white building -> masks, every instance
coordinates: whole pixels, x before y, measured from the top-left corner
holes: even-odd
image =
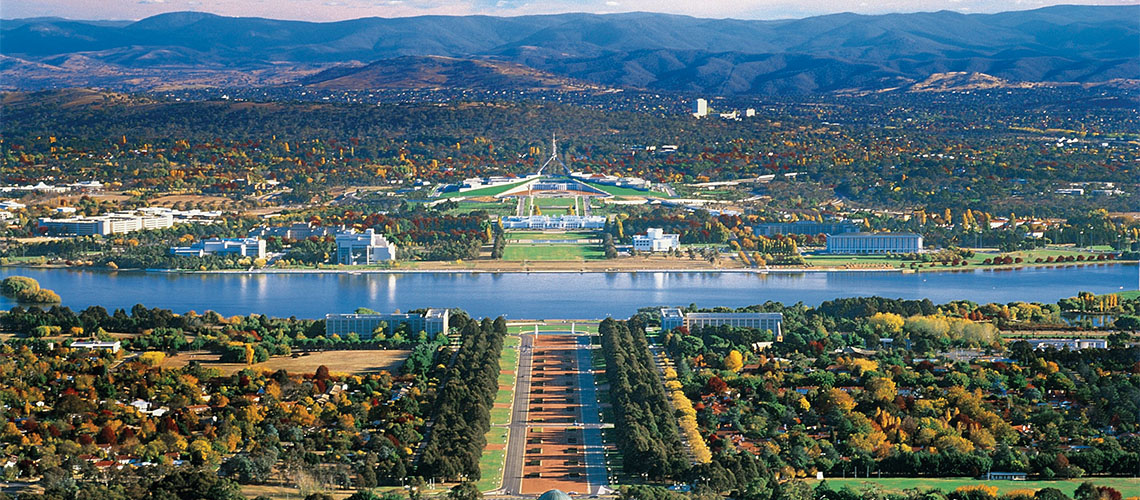
[[[39,218],[39,226],[41,230],[51,234],[83,236],[90,235],[100,235],[123,234],[135,231],[168,228],[173,225],[173,219],[170,215],[162,216],[142,216],[131,214],[117,213],[92,217],[48,218]]]
[[[212,238],[197,242],[187,247],[172,247],[169,252],[176,256],[188,256],[203,257],[209,255],[226,255],[231,254],[245,257],[258,258],[266,258],[266,241],[260,238]]]
[[[637,235],[633,236],[633,247],[635,251],[652,252],[662,252],[674,249],[679,248],[679,234],[664,234],[662,228],[647,228],[647,235]]]
[[[606,217],[602,216],[556,215],[551,216],[541,215],[532,215],[530,216],[507,216],[500,219],[504,229],[564,230],[597,229],[601,229],[605,227]]]
[[[707,99],[699,98],[694,101],[692,116],[699,118],[704,117],[708,115],[708,104]]]
[[[80,348],[93,349],[108,350],[116,354],[121,348],[121,341],[77,341],[70,344],[71,348]]]
[[[382,324],[386,324],[389,334],[393,333],[402,324],[408,324],[410,330],[414,333],[422,331],[432,336],[448,330],[449,309],[429,309],[423,314],[402,314],[398,313],[384,314],[327,314],[325,319],[326,323],[326,336],[338,335],[343,338],[351,333],[355,333],[362,339],[369,339],[373,336],[373,332]]]
[[[220,216],[222,212],[193,210],[183,211],[159,207],[147,207],[132,211],[114,212],[91,217],[83,216],[60,218],[39,218],[39,226],[41,230],[50,234],[79,236],[123,234],[135,231],[170,228],[176,224],[214,224]]]
[[[370,228],[363,233],[347,232],[340,233],[336,235],[337,253],[337,260],[338,264],[355,265],[368,265],[380,262],[396,260],[396,246],[387,240],[383,235],[376,233]]]
[[[1027,339],[1027,341],[1034,350],[1044,350],[1049,348],[1053,348],[1059,350],[1067,349],[1071,350],[1094,349],[1108,349],[1107,339],[1065,339],[1053,338],[1051,339]]]
[[[18,210],[26,208],[26,205],[18,202],[14,200],[5,200],[0,202],[0,209],[9,210]]]
[[[250,231],[249,236],[259,236],[261,237],[272,236],[285,239],[298,240],[304,240],[315,236],[321,238],[343,232],[348,230],[343,226],[337,227],[321,226],[305,222],[296,222],[287,226],[266,227],[262,226],[255,228]]]
[[[923,251],[923,236],[913,233],[860,233],[830,234],[827,239],[826,252],[832,254],[863,254],[914,253]]]
[[[662,308],[661,313],[663,330],[670,331],[683,325],[691,331],[697,328],[723,326],[725,325],[738,328],[750,328],[760,330],[770,330],[777,342],[782,341],[782,313],[684,313],[678,308]]]

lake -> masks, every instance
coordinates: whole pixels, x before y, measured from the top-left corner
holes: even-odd
[[[77,310],[93,305],[128,309],[137,303],[181,312],[214,310],[224,315],[259,313],[281,317],[322,318],[326,313],[351,312],[362,305],[379,311],[406,310],[425,307],[459,307],[478,317],[505,315],[509,318],[578,318],[629,317],[638,307],[662,305],[743,306],[772,300],[787,303],[803,302],[812,306],[837,297],[878,295],[893,298],[929,298],[938,304],[957,299],[985,302],[1037,301],[1050,302],[1085,291],[1100,293],[1137,289],[1137,267],[1133,264],[1090,264],[1078,267],[983,270],[905,274],[897,272],[822,272],[758,274],[736,273],[389,273],[189,274],[21,268],[0,268],[0,277],[25,274],[62,295],[63,304]],[[16,303],[0,298],[0,306],[7,310]]]

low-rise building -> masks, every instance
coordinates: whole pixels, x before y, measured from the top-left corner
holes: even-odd
[[[336,235],[337,253],[337,263],[347,265],[368,265],[376,263],[395,260],[397,248],[382,235],[370,228],[361,234],[353,231],[343,232]]]
[[[660,310],[662,329],[665,333],[684,325],[684,315],[679,308],[664,308]]]
[[[633,236],[633,249],[637,251],[650,252],[660,252],[669,251],[680,247],[679,234],[666,234],[662,228],[648,228],[645,235],[637,235]]]
[[[314,236],[321,238],[334,235],[348,230],[342,226],[338,227],[319,226],[315,224],[303,222],[296,222],[287,226],[267,227],[263,226],[255,228],[250,231],[249,236],[267,237],[272,236],[283,239],[298,240],[304,240]]]
[[[202,257],[210,255],[235,255],[254,258],[266,258],[266,241],[260,238],[212,238],[203,240],[186,247],[172,247],[169,252],[176,256],[187,256]]]
[[[771,330],[777,343],[782,341],[782,313],[718,313],[704,312],[684,313],[680,308],[661,308],[662,327],[666,332],[680,326],[684,326],[691,331],[697,328],[723,326],[727,326],[739,328],[750,328],[760,330]]]
[[[987,480],[998,480],[1021,481],[1027,480],[1028,474],[1024,472],[998,472],[992,471],[986,473],[985,478]]]
[[[827,239],[826,252],[832,254],[882,254],[917,253],[923,250],[923,236],[913,233],[890,233],[886,232],[872,233],[859,232],[855,233],[835,234],[829,235]]]
[[[753,227],[753,234],[760,236],[789,235],[809,235],[828,234],[826,235],[853,233],[858,231],[857,227],[849,221],[828,222],[806,221],[798,221],[794,222],[774,223],[762,223]]]
[[[1027,339],[1027,341],[1034,350],[1044,350],[1049,348],[1053,348],[1058,350],[1067,349],[1071,350],[1092,349],[1108,349],[1108,344],[1106,339],[1074,339],[1050,338],[1048,339]]]
[[[81,348],[97,350],[108,350],[114,353],[118,353],[121,348],[121,341],[77,341],[70,344],[71,348]]]
[[[195,210],[182,211],[161,207],[147,207],[132,211],[114,212],[96,216],[81,216],[61,218],[39,218],[39,227],[41,231],[50,234],[80,236],[122,234],[137,231],[169,228],[177,224],[214,224],[221,215],[221,212],[210,212]]]
[[[530,216],[507,216],[500,219],[504,229],[562,230],[601,229],[605,228],[606,216],[556,215],[532,215]]]
[[[422,331],[434,337],[441,332],[446,333],[448,329],[449,309],[438,309],[432,308],[421,314],[403,314],[399,313],[381,314],[327,314],[325,319],[326,335],[330,337],[334,335],[344,337],[351,333],[355,333],[362,339],[371,339],[374,331],[382,326],[386,326],[388,335],[392,333],[401,325],[407,324],[410,331],[417,332]]]

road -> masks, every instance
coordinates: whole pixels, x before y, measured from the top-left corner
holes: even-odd
[[[608,476],[606,468],[602,432],[601,411],[597,397],[597,389],[592,366],[592,337],[588,335],[578,335],[577,363],[579,375],[581,420],[583,435],[587,482],[589,495],[597,495],[601,487],[608,485]]]
[[[521,493],[521,488],[529,407],[529,399],[532,371],[533,357],[534,335],[528,334],[522,334],[519,348],[519,362],[516,372],[516,380],[503,474],[502,491],[509,495],[516,495]]]

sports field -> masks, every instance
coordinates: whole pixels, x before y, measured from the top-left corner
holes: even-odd
[[[871,486],[876,486],[880,489],[895,492],[911,489],[925,490],[936,488],[948,493],[961,486],[984,484],[997,487],[999,494],[1018,489],[1040,489],[1048,487],[1059,489],[1070,496],[1083,481],[1089,481],[1098,486],[1108,486],[1119,490],[1124,498],[1140,496],[1140,478],[1093,478],[1074,480],[1042,481],[989,481],[970,478],[903,478],[857,479],[831,478],[826,480],[832,489],[838,490],[846,486],[859,490]],[[814,486],[818,483],[813,480],[810,484]]]

